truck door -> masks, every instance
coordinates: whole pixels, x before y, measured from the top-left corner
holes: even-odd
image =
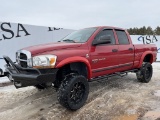
[[[123,71],[131,69],[133,65],[134,57],[134,48],[133,44],[129,42],[129,39],[125,31],[123,30],[115,30],[118,40],[119,44],[118,46],[119,50],[118,52],[119,66],[119,71]]]
[[[100,31],[99,35],[98,33],[94,40],[100,40],[98,39],[104,35],[110,36],[111,40],[111,43],[107,44],[101,44],[94,46],[92,44],[90,52],[91,56],[91,61],[92,73],[92,77],[104,75],[113,73],[117,71],[119,62],[117,61],[119,61],[118,56],[118,44],[117,46],[116,41],[114,33],[112,29],[102,29],[104,30]]]

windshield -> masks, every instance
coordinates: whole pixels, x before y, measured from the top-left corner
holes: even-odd
[[[80,43],[79,42],[81,43],[86,42],[89,38],[94,32],[97,28],[85,28],[87,29],[83,29],[73,32],[64,38],[63,37],[62,41],[67,42],[71,42],[78,43],[76,42]]]

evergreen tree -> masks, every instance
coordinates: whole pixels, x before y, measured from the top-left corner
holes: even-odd
[[[127,29],[131,36],[132,35],[154,35],[155,34],[156,35],[160,35],[160,28],[158,25],[157,27],[154,31],[149,25],[146,29],[146,26],[142,26],[144,27],[138,28],[136,27]]]
[[[141,33],[142,31],[141,35],[145,35],[147,30],[145,26],[144,25],[142,29],[141,27]]]
[[[157,27],[154,32],[155,32],[155,35],[160,35],[160,27],[158,25]]]
[[[154,32],[153,31],[151,27],[149,26],[148,25],[146,32],[147,35],[153,35]]]

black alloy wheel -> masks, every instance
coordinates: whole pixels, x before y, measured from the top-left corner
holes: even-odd
[[[58,90],[58,92],[57,97],[60,104],[70,110],[76,110],[81,108],[85,103],[88,97],[89,91],[89,85],[87,80],[84,76],[80,75],[71,75],[73,76],[69,76],[63,80]]]
[[[140,70],[138,70],[140,71],[136,73],[137,77],[137,78],[140,82],[147,83],[151,80],[153,72],[153,69],[151,64],[147,62],[148,63],[143,63],[143,64]]]
[[[81,82],[79,82],[75,84],[72,89],[70,95],[70,100],[75,104],[77,104],[82,100],[85,93],[85,87],[83,83]]]

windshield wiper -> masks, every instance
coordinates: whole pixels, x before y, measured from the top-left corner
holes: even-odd
[[[75,43],[75,41],[74,40],[66,39],[62,41],[67,41]]]

